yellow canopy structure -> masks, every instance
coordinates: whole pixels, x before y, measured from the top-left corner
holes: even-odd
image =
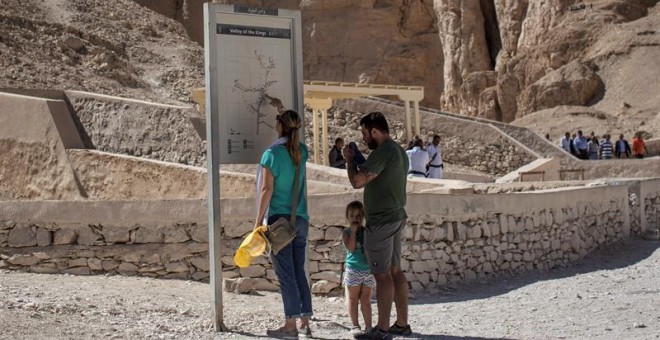
[[[424,97],[424,86],[418,86],[386,85],[378,84],[368,84],[324,81],[304,81],[304,102],[313,110],[313,142],[314,146],[313,155],[313,159],[314,163],[319,164],[319,152],[324,153],[329,150],[328,141],[328,124],[327,111],[332,105],[332,99],[353,98],[371,96],[396,96],[404,102],[405,112],[405,125],[407,140],[411,140],[413,136],[413,125],[411,121],[411,103],[414,114],[414,134],[420,135],[420,126],[419,103]],[[318,134],[319,114],[321,119],[321,128],[322,152],[319,148]],[[322,157],[321,164],[328,165],[328,161],[327,157]]]

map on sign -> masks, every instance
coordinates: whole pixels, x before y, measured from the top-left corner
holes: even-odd
[[[223,156],[223,163],[256,163],[263,150],[271,143],[277,139],[276,122],[277,108],[271,104],[271,98],[278,98],[286,108],[292,108],[295,101],[293,83],[292,32],[290,19],[271,16],[255,16],[218,13],[216,32],[216,63],[218,71],[218,113],[221,118],[218,128]]]

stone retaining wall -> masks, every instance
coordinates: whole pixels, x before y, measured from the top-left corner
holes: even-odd
[[[644,181],[640,189],[640,209],[644,208],[644,213],[642,216],[643,220],[640,224],[640,232],[643,232],[649,229],[660,229],[660,179],[655,179],[653,180],[648,180]]]
[[[465,195],[410,194],[408,206],[409,222],[404,234],[402,266],[413,290],[430,289],[451,282],[470,280],[488,275],[538,269],[543,270],[569,263],[587,254],[600,245],[617,241],[630,235],[627,186],[605,186],[600,187],[511,194]],[[204,200],[178,200],[172,201],[0,202],[0,267],[42,273],[101,274],[105,273],[208,281],[208,236],[206,224],[206,204]],[[309,205],[312,217],[309,238],[310,271],[314,293],[326,293],[339,287],[345,250],[340,241],[344,207],[349,201],[360,198],[359,192],[310,197]],[[276,290],[278,284],[268,257],[259,257],[249,268],[239,269],[233,265],[233,253],[241,241],[241,237],[252,228],[253,201],[249,199],[229,199],[222,202],[224,237],[222,251],[224,278],[246,277],[241,282],[259,290]]]

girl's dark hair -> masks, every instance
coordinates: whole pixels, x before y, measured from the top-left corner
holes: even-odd
[[[364,212],[364,206],[362,202],[358,201],[352,201],[347,205],[345,214],[347,219],[348,217],[348,213],[353,210],[358,210],[362,212]]]
[[[281,122],[282,130],[282,135],[279,137],[287,137],[286,147],[295,167],[300,165],[302,157],[300,142],[300,137],[299,130],[301,127],[301,119],[298,113],[292,110],[286,110],[277,116],[277,121]]]

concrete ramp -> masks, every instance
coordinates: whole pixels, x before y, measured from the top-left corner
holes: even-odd
[[[0,199],[61,199],[72,200],[85,198],[86,194],[80,187],[65,151],[67,146],[80,148],[83,144],[70,117],[66,103],[60,100],[52,100],[0,92]]]
[[[517,181],[535,181],[539,182],[544,181],[556,181],[560,179],[559,177],[560,163],[558,159],[552,158],[542,158],[534,161],[496,180],[496,183],[509,183]]]

